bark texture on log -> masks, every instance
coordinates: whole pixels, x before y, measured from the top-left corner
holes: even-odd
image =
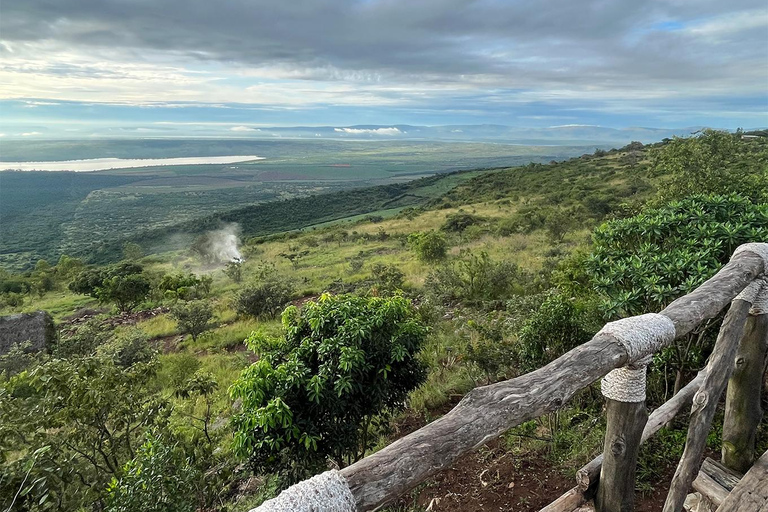
[[[693,489],[703,495],[712,502],[715,506],[719,506],[727,497],[743,476],[742,474],[737,474],[721,465],[710,458],[706,458],[696,478],[693,483]]]
[[[761,404],[761,390],[765,368],[766,356],[768,352],[768,313],[748,317],[744,331],[744,335],[735,358],[734,371],[729,381],[726,396],[726,405],[723,429],[722,461],[725,466],[743,473],[753,464],[755,457],[755,436],[763,415]]]
[[[660,312],[675,323],[677,339],[695,328],[702,320],[714,317],[751,282],[765,271],[762,256],[749,252],[742,252],[737,254],[715,275],[691,293],[677,299]]]
[[[717,510],[717,512],[762,512],[768,509],[768,451],[758,459],[752,467],[745,475]]]
[[[676,471],[662,512],[682,512],[684,502],[699,469],[707,437],[718,401],[724,390],[733,368],[733,360],[743,333],[746,320],[752,303],[739,299],[735,299],[725,317],[707,367],[707,374],[699,391],[694,397],[690,423],[684,452]]]
[[[584,504],[586,500],[582,492],[576,487],[575,487],[565,493],[556,500],[543,508],[538,512],[572,512],[576,509]]]
[[[607,399],[607,423],[603,455],[603,462],[595,502],[596,512],[634,512],[634,497],[636,465],[642,434],[648,418],[645,402],[629,403]]]
[[[694,395],[699,389],[707,372],[703,370],[698,373],[696,377],[678,393],[651,413],[642,433],[641,444],[645,442],[678,414],[684,408],[690,405]],[[592,493],[599,479],[603,461],[603,454],[601,453],[577,472],[576,477],[578,489],[588,496]]]

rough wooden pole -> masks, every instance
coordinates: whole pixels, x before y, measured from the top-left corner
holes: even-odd
[[[690,405],[694,395],[699,389],[704,379],[706,372],[702,369],[693,380],[669,400],[653,411],[649,417],[642,434],[641,444],[645,442],[678,414],[681,409]],[[577,488],[587,496],[592,495],[600,476],[603,462],[603,455],[602,453],[576,472]]]
[[[738,298],[732,301],[731,307],[725,317],[707,367],[707,374],[699,391],[694,397],[690,423],[684,452],[676,471],[662,512],[681,512],[685,499],[698,472],[701,463],[707,437],[718,401],[724,390],[733,368],[733,362],[752,302]]]
[[[763,416],[761,404],[761,391],[768,347],[768,311],[763,311],[759,306],[763,299],[768,303],[768,284],[763,284],[759,297],[751,311],[746,323],[742,340],[735,358],[733,373],[728,383],[723,431],[722,463],[729,468],[744,474],[752,465],[755,458],[755,438],[757,429]]]
[[[632,512],[634,508],[634,494],[636,465],[643,429],[648,419],[648,415],[644,401],[635,403],[607,399],[607,423],[604,448],[604,457],[595,502],[596,512]]]

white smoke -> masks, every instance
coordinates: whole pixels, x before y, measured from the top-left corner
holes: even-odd
[[[192,250],[200,256],[206,263],[218,263],[239,262],[244,260],[239,249],[239,235],[240,229],[239,225],[234,223],[227,225],[221,229],[213,231],[209,231],[200,237],[193,243]]]

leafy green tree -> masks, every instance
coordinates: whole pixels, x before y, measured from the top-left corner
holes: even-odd
[[[425,368],[416,355],[425,340],[427,330],[409,301],[401,297],[383,298],[378,297],[334,296],[325,294],[316,302],[308,302],[301,310],[292,306],[283,313],[284,339],[267,341],[254,334],[246,341],[260,356],[260,360],[244,371],[230,389],[232,398],[243,400],[242,410],[233,419],[235,430],[234,449],[240,456],[249,457],[252,466],[258,469],[288,473],[289,479],[302,478],[306,472],[323,468],[329,456],[341,466],[361,458],[373,441],[368,434],[372,421],[385,410],[403,407],[408,393],[425,379]]]
[[[485,251],[478,254],[464,252],[456,259],[430,273],[425,282],[426,293],[444,304],[459,302],[466,305],[475,306],[505,300],[516,294],[531,293],[535,288],[532,276],[512,262],[493,260]]]
[[[231,279],[236,283],[240,283],[242,280],[242,262],[230,262],[225,266],[224,273]]]
[[[105,279],[99,289],[98,295],[100,300],[104,302],[111,302],[115,304],[121,312],[127,312],[131,311],[143,301],[149,294],[151,287],[149,280],[144,276],[140,274],[125,275],[127,276],[118,275]]]
[[[154,362],[138,363],[127,368],[117,366],[109,360],[97,357],[86,357],[69,360],[50,359],[0,384],[0,503],[7,507],[15,500],[12,511],[72,511],[99,506],[104,490],[112,477],[120,474],[126,461],[134,457],[145,430],[151,426],[166,424],[167,403],[153,390]]]
[[[447,252],[447,242],[445,236],[438,232],[430,231],[422,233],[413,233],[408,236],[408,242],[416,253],[418,258],[425,262],[437,262],[445,259]]]
[[[134,263],[125,262],[99,269],[87,269],[77,274],[73,281],[69,285],[69,289],[75,293],[86,294],[98,299],[102,302],[115,303],[121,312],[131,311],[147,297],[151,288],[150,280],[143,274],[143,266]]]
[[[768,202],[768,142],[761,140],[747,142],[742,140],[740,134],[735,134],[707,129],[693,137],[683,138],[676,137],[652,153],[653,168],[656,172],[669,175],[669,181],[661,190],[661,194],[664,199],[679,199],[695,194],[722,194],[737,193],[758,202]]]
[[[679,201],[674,201],[662,207],[649,209],[636,216],[603,224],[593,232],[593,252],[584,261],[584,269],[593,287],[602,297],[601,309],[608,319],[659,311],[673,300],[694,290],[718,271],[729,259],[736,247],[742,243],[768,240],[768,204],[753,204],[749,199],[738,196],[698,195]],[[664,360],[676,370],[675,392],[679,389],[684,372],[701,364],[706,356],[706,338],[702,330],[695,330],[684,340],[662,353]],[[717,327],[717,322],[711,322],[702,327]]]
[[[122,246],[123,256],[124,260],[135,261],[141,259],[144,255],[144,251],[140,245],[134,242],[127,242]]]
[[[180,331],[191,335],[193,342],[197,341],[198,336],[208,330],[212,327],[211,320],[213,317],[213,310],[208,301],[196,300],[182,304],[178,304],[171,308],[170,314],[177,322],[178,327]]]
[[[234,304],[235,310],[240,314],[255,317],[253,318],[268,317],[272,317],[278,314],[293,297],[295,292],[295,288],[289,280],[273,275],[261,282],[250,286],[242,291],[236,296]]]
[[[200,500],[200,491],[207,478],[201,471],[176,443],[172,444],[163,436],[156,434],[148,434],[143,444],[139,447],[135,458],[126,463],[119,476],[114,476],[107,489],[106,512],[195,512],[200,505],[205,505],[204,500]]]

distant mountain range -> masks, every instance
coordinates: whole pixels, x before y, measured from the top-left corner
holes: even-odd
[[[294,137],[306,138],[361,139],[433,140],[490,142],[532,145],[559,145],[626,144],[632,141],[639,141],[645,143],[654,142],[675,136],[687,136],[703,128],[699,126],[679,128],[657,128],[633,127],[620,129],[589,125],[566,125],[541,128],[523,128],[489,124],[475,125],[454,125],[432,126],[398,125],[364,125],[344,126],[251,128],[243,125],[242,130],[232,129],[229,133],[249,138]]]

